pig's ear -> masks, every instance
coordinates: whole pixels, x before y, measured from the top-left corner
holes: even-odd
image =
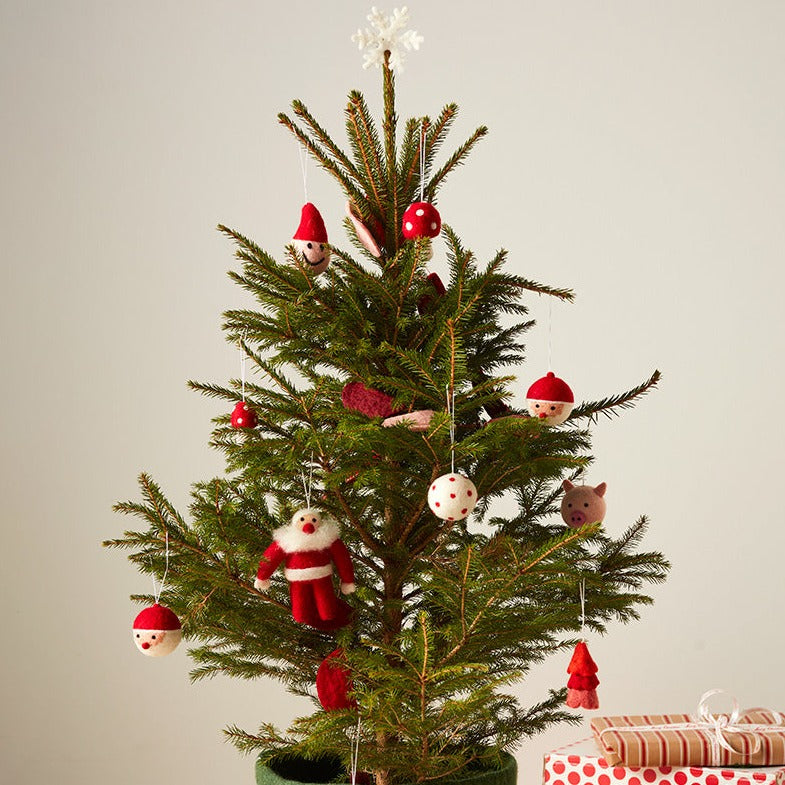
[[[604,481],[597,486],[593,489],[596,495],[603,497],[607,489],[607,485]]]
[[[562,486],[565,492],[567,492],[571,490],[575,487],[572,482],[568,481],[570,480],[565,479],[562,484]]]

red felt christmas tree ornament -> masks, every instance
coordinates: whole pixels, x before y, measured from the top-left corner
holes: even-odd
[[[328,244],[328,238],[326,228],[322,217],[319,211],[312,203],[308,202],[302,208],[300,223],[293,237],[293,244],[299,253],[305,267],[316,274],[324,272],[328,267],[331,253]]]
[[[599,703],[596,688],[599,684],[599,680],[596,675],[598,668],[590,654],[587,645],[584,641],[580,641],[576,646],[567,670],[570,675],[567,685],[568,690],[566,701],[566,705],[571,708],[598,709]]]
[[[304,508],[294,513],[291,523],[273,531],[273,541],[261,558],[254,587],[263,593],[269,589],[271,576],[281,563],[285,565],[285,576],[289,583],[293,619],[298,622],[323,630],[336,630],[350,623],[352,613],[349,605],[335,594],[333,583],[333,569],[338,571],[341,593],[345,595],[355,592],[354,573],[350,553],[339,537],[337,524],[323,516],[319,510]]]

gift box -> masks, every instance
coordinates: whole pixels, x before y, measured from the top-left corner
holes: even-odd
[[[544,758],[543,785],[785,785],[785,766],[757,767],[682,767],[666,765],[648,766],[625,766],[613,765],[599,752],[593,738],[589,738],[548,753]]]
[[[712,690],[702,696],[695,714],[644,715],[596,717],[591,720],[592,731],[602,756],[610,765],[641,766],[785,766],[785,716],[765,709],[750,709],[740,712],[736,700],[732,697],[733,711],[729,714],[711,714],[707,707],[707,699],[723,691]]]

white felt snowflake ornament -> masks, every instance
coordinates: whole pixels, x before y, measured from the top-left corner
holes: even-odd
[[[399,72],[403,72],[403,63],[402,50],[417,50],[424,39],[413,30],[402,30],[408,24],[409,16],[407,7],[393,10],[392,15],[388,16],[373,6],[367,18],[373,29],[358,30],[352,37],[361,50],[365,50],[363,68],[384,65],[385,51],[390,51],[389,64],[391,69]]]

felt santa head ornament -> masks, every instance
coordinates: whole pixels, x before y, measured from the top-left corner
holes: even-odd
[[[134,620],[132,632],[135,644],[140,651],[147,656],[156,657],[168,655],[176,649],[182,638],[181,623],[175,613],[168,608],[156,603],[141,611]]]
[[[326,228],[321,215],[316,207],[310,202],[303,205],[300,223],[293,237],[293,244],[299,253],[306,268],[317,274],[325,271],[329,265],[330,253]]]
[[[572,391],[565,381],[549,371],[546,376],[539,379],[531,385],[527,393],[527,408],[532,417],[537,417],[549,425],[557,425],[562,423],[569,417],[574,405],[574,396]]]

